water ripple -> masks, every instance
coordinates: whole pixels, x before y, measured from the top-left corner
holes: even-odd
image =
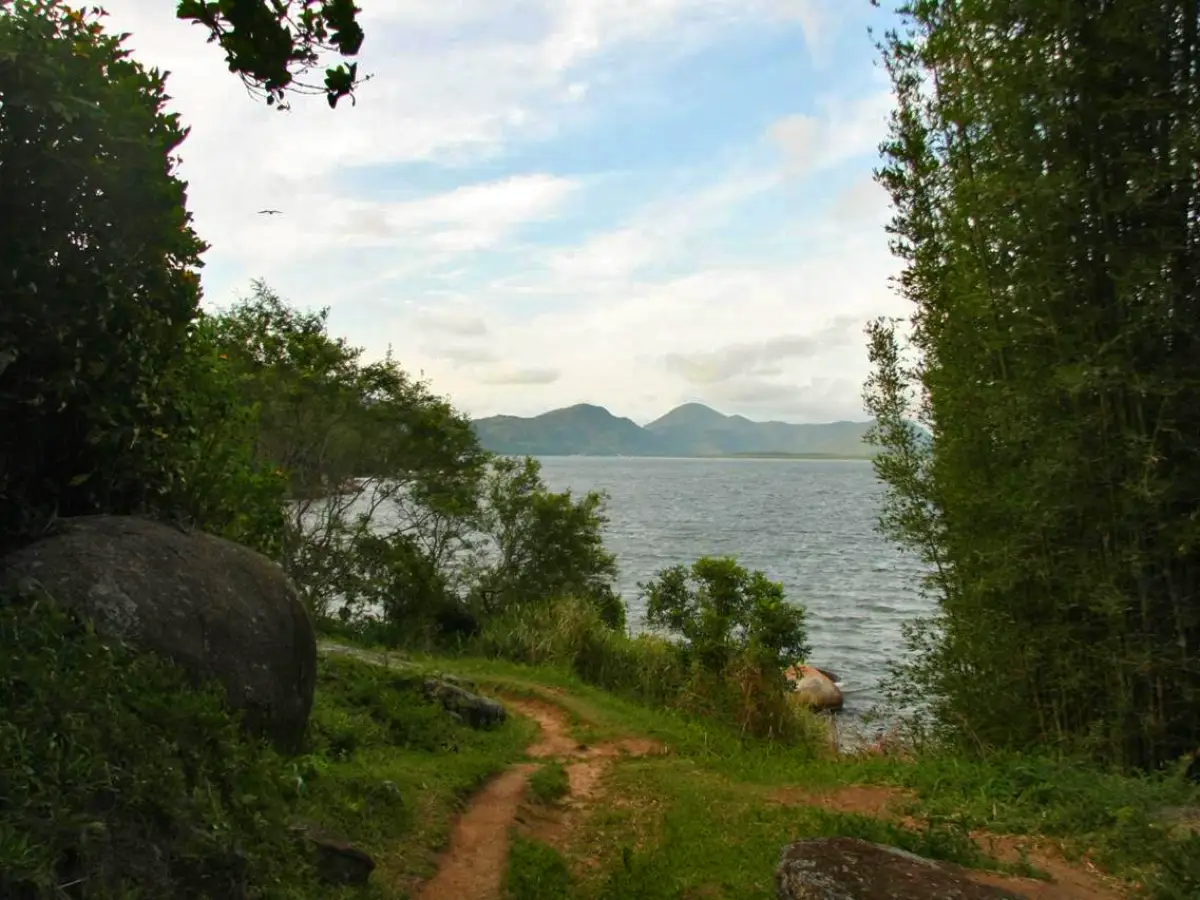
[[[902,654],[901,623],[929,612],[929,604],[918,591],[922,566],[884,541],[874,529],[881,489],[868,462],[824,460],[717,460],[560,457],[542,459],[544,478],[553,490],[606,490],[611,496],[606,543],[618,558],[621,569],[618,587],[629,606],[631,625],[640,627],[644,610],[637,587],[661,568],[707,555],[734,555],[748,568],[760,569],[784,585],[787,595],[807,607],[813,661],[833,669],[856,691],[847,700],[849,711],[862,711],[878,699],[877,686],[889,659]]]

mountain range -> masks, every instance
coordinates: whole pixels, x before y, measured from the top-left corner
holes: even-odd
[[[484,448],[503,455],[555,456],[559,455],[708,457],[721,456],[806,456],[868,458],[873,451],[862,439],[872,423],[844,421],[822,424],[793,424],[775,421],[756,422],[739,415],[725,415],[699,403],[687,403],[642,427],[593,404],[580,404],[531,417],[500,415],[473,420],[473,425]]]

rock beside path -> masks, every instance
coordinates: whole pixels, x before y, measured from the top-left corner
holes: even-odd
[[[323,881],[332,885],[365,885],[376,867],[375,860],[367,853],[347,843],[331,838],[311,838],[317,854],[317,871]]]
[[[324,883],[331,885],[365,885],[376,867],[374,858],[364,851],[333,835],[314,823],[299,821],[289,825],[291,831],[305,841],[314,853],[317,874]]]
[[[933,861],[902,850],[853,838],[835,837],[799,841],[785,848],[776,872],[775,887],[778,900],[1028,900],[1023,895],[972,880],[968,871],[957,866]]]
[[[0,586],[34,594],[44,592],[62,607],[92,621],[98,634],[168,658],[197,678],[217,680],[225,687],[231,706],[242,711],[247,726],[286,752],[299,748],[312,705],[316,674],[316,643],[313,627],[290,579],[277,564],[253,550],[200,531],[189,531],[140,517],[98,515],[62,519],[55,532],[0,559]]]
[[[442,677],[425,679],[423,686],[424,694],[430,699],[440,703],[448,712],[459,717],[473,728],[493,727],[502,724],[506,718],[506,708],[498,701],[476,694],[443,676]]]

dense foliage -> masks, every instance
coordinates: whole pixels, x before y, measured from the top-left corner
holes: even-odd
[[[288,92],[324,93],[332,109],[342,97],[350,95],[360,81],[356,63],[342,63],[325,68],[323,85],[310,85],[301,79],[320,63],[322,56],[332,53],[347,59],[358,55],[365,35],[357,19],[360,10],[352,0],[213,0],[178,0],[177,17],[199,24],[209,32],[209,41],[217,43],[224,51],[230,71],[241,76],[247,86],[263,92],[269,105],[285,106]]]
[[[181,474],[172,445],[179,440],[175,410],[164,403],[163,386],[180,352],[200,297],[196,269],[203,246],[191,229],[184,205],[184,185],[175,175],[175,150],[186,134],[176,116],[165,114],[164,78],[132,61],[116,36],[105,35],[98,23],[51,0],[14,0],[0,8],[0,288],[0,422],[0,534],[37,533],[52,516],[156,508],[176,490]]]
[[[450,632],[475,631],[492,609],[478,598],[501,596],[507,605],[537,604],[576,590],[618,624],[623,610],[612,592],[613,562],[600,545],[603,497],[551,494],[533,464],[495,460],[481,449],[468,419],[387,356],[375,362],[327,331],[327,313],[295,311],[260,283],[246,300],[218,313],[201,313],[197,272],[202,244],[191,230],[173,154],[186,132],[164,112],[164,78],[137,65],[95,19],[47,0],[0,3],[0,297],[0,550],[40,536],[59,517],[93,513],[147,513],[223,535],[268,553],[294,575],[319,625],[370,626],[392,643],[427,644]],[[313,886],[286,820],[298,802],[280,781],[290,766],[245,737],[219,694],[195,690],[171,666],[104,640],[47,605],[4,603],[0,613],[0,891],[5,896],[278,897]],[[436,711],[424,708],[408,717],[431,735]],[[519,570],[496,561],[492,546],[524,560]],[[455,790],[481,773],[461,772]],[[328,802],[345,801],[343,784]]]
[[[647,623],[681,636],[685,653],[707,670],[721,673],[737,656],[744,656],[768,669],[780,671],[801,661],[807,653],[803,606],[785,602],[782,585],[769,579],[760,571],[750,572],[731,558],[706,558],[699,559],[689,567],[675,566],[662,571],[650,582],[641,586],[646,600]]]
[[[221,900],[282,895],[306,874],[308,861],[287,827],[288,797],[281,760],[266,745],[251,741],[227,709],[221,688],[196,690],[176,668],[152,656],[136,655],[107,641],[45,600],[0,600],[0,732],[0,895],[6,898],[154,896]]]
[[[547,491],[537,461],[495,458],[483,451],[467,418],[422,382],[411,379],[390,355],[376,362],[363,361],[362,350],[328,334],[327,311],[303,312],[290,308],[264,284],[255,284],[251,295],[202,323],[221,362],[220,378],[233,380],[250,421],[251,470],[277,472],[289,495],[277,556],[300,585],[309,608],[319,621],[337,620],[343,627],[369,628],[373,639],[412,645],[477,632],[480,618],[498,615],[515,605],[543,603],[574,594],[595,604],[611,627],[624,624],[624,608],[612,589],[616,561],[602,546],[604,496],[591,492],[580,497]],[[258,518],[269,523],[274,497],[262,493]]]
[[[642,590],[647,603],[646,623],[656,630],[633,635],[606,625],[601,607],[577,596],[555,603],[519,604],[486,621],[474,646],[487,655],[535,665],[555,665],[569,669],[581,680],[650,706],[683,711],[694,716],[734,725],[741,733],[783,744],[800,757],[816,753],[829,737],[826,726],[794,697],[783,670],[806,655],[804,607],[785,601],[781,586],[757,571],[751,573],[729,558],[702,558],[689,567],[677,566],[661,570]]]
[[[625,606],[612,587],[617,571],[615,557],[603,546],[602,531],[608,520],[604,512],[605,496],[591,491],[576,500],[569,491],[555,494],[546,490],[540,474],[540,463],[528,456],[523,460],[505,457],[495,459],[485,480],[472,564],[476,574],[476,602],[485,614],[500,614],[520,605],[577,597],[594,605],[605,624],[619,629],[625,625]]]
[[[879,322],[870,331],[876,372],[866,394],[885,452],[876,465],[892,489],[884,525],[929,562],[940,615],[911,636],[919,653],[906,674],[926,693],[948,736],[976,747],[1056,747],[1123,764],[1155,766],[1194,748],[1200,734],[1200,514],[1200,187],[1194,168],[1200,145],[1200,15],[1194,2],[1151,0],[1049,4],[1035,0],[915,0],[902,7],[903,29],[886,40],[885,57],[899,101],[879,178],[895,202],[894,248],[906,265],[897,284],[913,305],[909,354],[894,323]],[[914,411],[934,436],[928,449],[904,423]]]

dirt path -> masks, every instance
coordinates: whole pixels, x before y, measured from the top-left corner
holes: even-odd
[[[977,831],[970,835],[983,852],[1003,862],[1016,864],[1023,860],[1050,876],[1051,881],[972,870],[971,877],[976,881],[1012,890],[1031,900],[1122,900],[1128,895],[1118,882],[1106,876],[1087,861],[1073,862],[1066,859],[1061,850],[1049,841]],[[918,829],[922,824],[899,812],[913,796],[899,789],[870,785],[857,785],[824,792],[790,789],[777,791],[770,798],[775,802],[791,805],[810,805],[837,812],[894,820],[908,828]]]
[[[509,829],[520,805],[530,773],[537,767],[525,764],[508,769],[495,778],[473,799],[469,808],[456,822],[449,847],[440,861],[436,875],[424,885],[419,894],[420,900],[471,900],[475,898],[498,898],[508,855]]]
[[[507,770],[495,778],[473,798],[467,811],[457,821],[448,847],[440,861],[436,875],[426,883],[418,894],[419,900],[499,900],[507,862],[510,831],[516,823],[530,775],[539,767],[527,762]],[[503,696],[507,709],[538,722],[541,737],[525,751],[529,757],[543,761],[558,760],[564,763],[570,787],[565,803],[576,814],[597,798],[606,767],[624,756],[643,756],[663,752],[661,745],[649,740],[633,739],[588,746],[573,739],[566,713],[559,707],[543,700]],[[563,827],[571,820],[561,816],[556,823]]]
[[[513,825],[522,820],[527,783],[540,764],[533,762],[515,765],[497,776],[475,796],[454,827],[448,847],[440,859],[437,873],[417,893],[419,900],[500,900]],[[633,738],[587,746],[573,738],[567,712],[548,698],[564,693],[561,689],[547,688],[543,699],[501,695],[508,710],[538,722],[540,738],[525,751],[532,760],[562,762],[568,775],[569,793],[555,809],[539,809],[531,828],[535,837],[562,848],[580,817],[601,800],[604,777],[609,767],[622,758],[647,756],[666,752],[656,741]],[[1086,861],[1072,862],[1052,842],[977,831],[971,835],[984,852],[1004,862],[1017,863],[1023,860],[1051,876],[1051,882],[976,871],[971,876],[980,882],[1008,888],[1032,900],[1124,900],[1128,891]],[[771,794],[771,801],[788,805],[810,805],[838,812],[892,820],[905,827],[919,829],[923,824],[903,815],[902,808],[912,797],[899,789],[859,784],[823,792],[790,787]],[[405,663],[380,654],[323,642],[322,652],[346,653],[377,665],[402,667]]]

